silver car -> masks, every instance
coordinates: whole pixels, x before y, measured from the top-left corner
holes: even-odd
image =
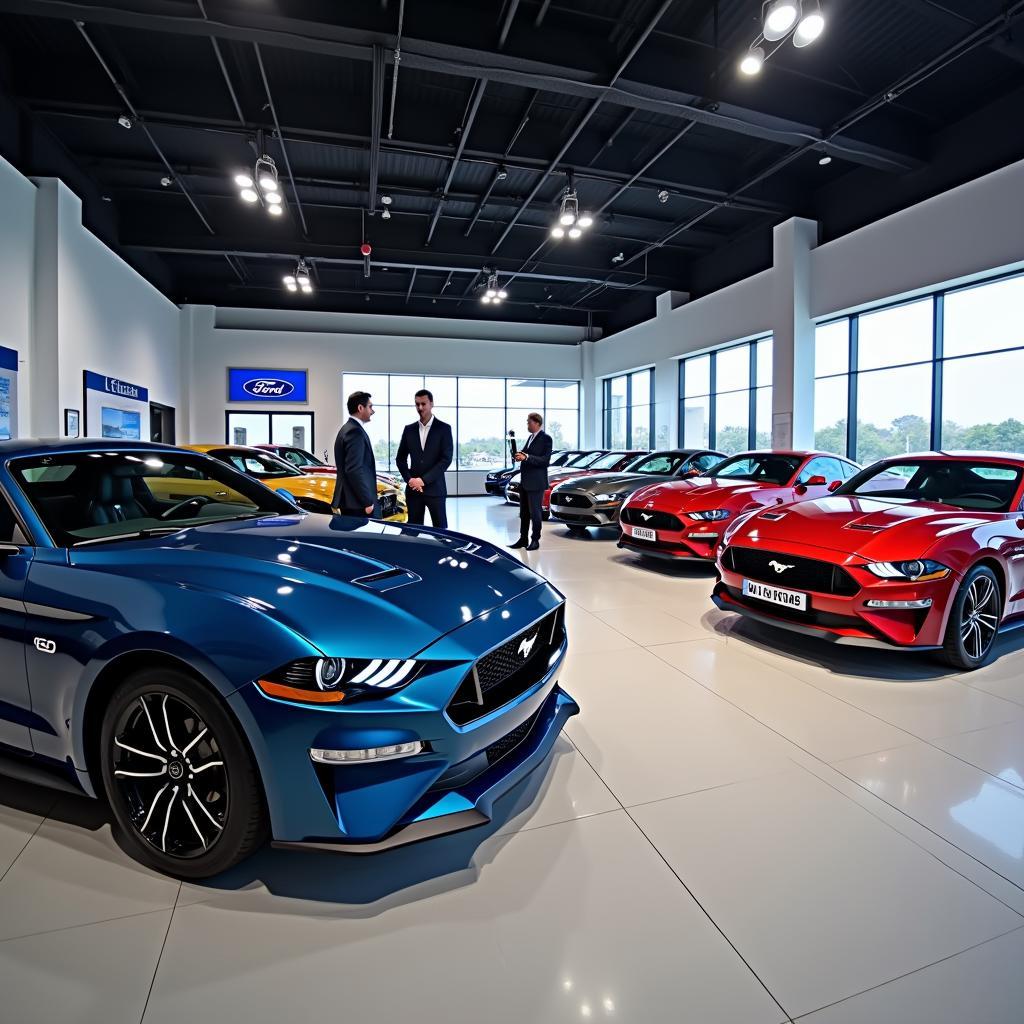
[[[618,529],[620,509],[627,498],[637,490],[653,483],[706,473],[727,457],[723,453],[697,449],[679,449],[654,452],[639,458],[623,472],[587,476],[566,481],[552,488],[550,503],[550,519],[567,525],[570,532],[580,533],[591,527]]]

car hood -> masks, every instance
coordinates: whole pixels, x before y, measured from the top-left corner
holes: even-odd
[[[602,473],[587,476],[581,479],[569,481],[569,489],[592,493],[600,493],[608,491],[633,491],[643,486],[674,479],[673,477],[660,475],[627,473]]]
[[[744,507],[760,493],[778,486],[746,481],[720,481],[707,477],[694,477],[686,479],[675,479],[652,485],[634,493],[629,501],[634,504],[654,502],[653,508],[666,511],[705,510],[719,508],[735,509]]]
[[[160,537],[70,549],[72,565],[214,592],[275,617],[326,653],[342,651],[349,657],[379,657],[381,639],[400,648],[394,656],[410,656],[448,632],[546,582],[521,562],[490,545],[463,535],[351,518],[307,515],[281,516],[203,525]]]
[[[766,544],[791,542],[860,555],[873,560],[897,560],[923,557],[951,535],[970,531],[993,520],[991,516],[959,510],[931,503],[834,495],[824,498],[768,509],[742,521],[737,534],[756,538]]]

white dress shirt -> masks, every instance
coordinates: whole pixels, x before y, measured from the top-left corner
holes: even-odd
[[[434,416],[432,415],[425,425],[421,420],[418,424],[419,432],[419,437],[421,445],[421,449],[425,450],[426,441],[431,427],[434,421]]]

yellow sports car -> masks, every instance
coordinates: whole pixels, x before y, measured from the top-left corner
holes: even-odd
[[[307,511],[330,514],[336,479],[335,473],[304,473],[270,452],[256,447],[233,445],[207,445],[183,445],[190,450],[206,454],[230,465],[276,490],[287,490],[295,498],[298,505]],[[398,489],[378,481],[377,492],[381,510],[380,518],[387,521],[403,523],[407,521],[407,510],[404,497]],[[162,484],[169,485],[167,495],[157,495],[168,500],[178,495],[173,486],[179,482],[192,488],[188,496],[195,495],[199,481],[176,481],[161,477]]]

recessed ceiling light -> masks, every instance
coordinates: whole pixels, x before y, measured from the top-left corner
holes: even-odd
[[[826,155],[820,158],[818,162],[820,166],[826,166],[832,162],[832,156]]]

